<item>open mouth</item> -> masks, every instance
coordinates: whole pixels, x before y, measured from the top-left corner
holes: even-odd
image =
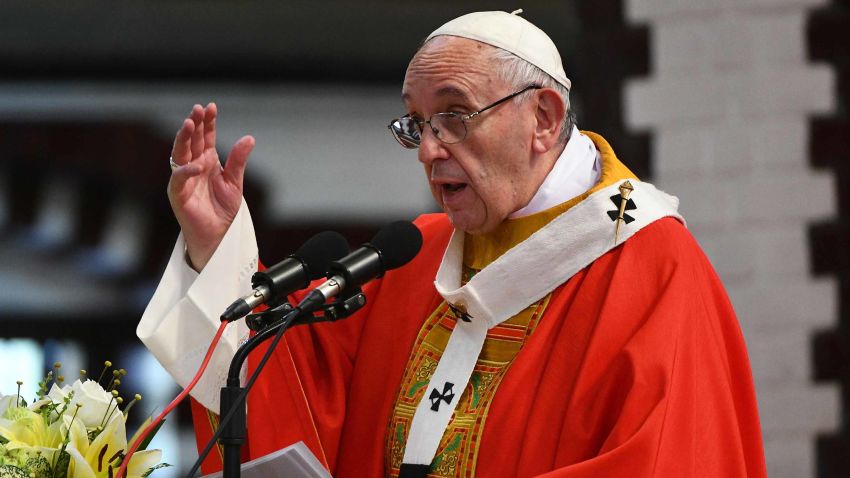
[[[464,183],[449,183],[447,184],[443,184],[442,187],[444,191],[451,193],[457,192],[463,190],[467,185]]]

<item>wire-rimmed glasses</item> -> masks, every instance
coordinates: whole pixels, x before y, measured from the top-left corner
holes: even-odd
[[[465,139],[467,132],[466,122],[487,110],[499,105],[531,89],[539,89],[543,86],[532,84],[493,103],[475,112],[468,114],[453,112],[445,112],[433,114],[428,120],[417,119],[408,115],[393,120],[387,127],[401,146],[408,149],[415,149],[419,147],[426,123],[438,139],[443,142],[449,144],[459,143]]]

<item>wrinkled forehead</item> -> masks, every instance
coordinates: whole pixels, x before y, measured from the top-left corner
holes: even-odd
[[[492,88],[495,82],[502,83],[497,77],[493,56],[497,48],[474,40],[451,36],[437,36],[425,42],[411,59],[406,72],[402,92],[402,99],[406,102],[425,92],[441,96],[451,95],[461,97],[469,97],[472,91],[482,88]]]

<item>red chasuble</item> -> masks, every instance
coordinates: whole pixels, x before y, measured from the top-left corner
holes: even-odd
[[[766,476],[754,388],[744,343],[734,312],[716,274],[690,234],[675,218],[655,221],[556,288],[536,328],[506,372],[487,413],[476,464],[477,477],[539,476],[571,478],[610,476],[649,477],[715,477]],[[409,264],[367,287],[368,305],[354,316],[343,321],[290,329],[248,397],[249,455],[252,460],[302,439],[336,477],[384,477],[388,424],[411,350],[424,321],[442,301],[432,282],[453,229],[444,215],[435,213],[416,220],[426,239],[421,253]],[[202,407],[193,404],[201,444],[210,435]],[[221,467],[215,452],[204,470]],[[252,353],[250,367],[254,366],[265,349]]]

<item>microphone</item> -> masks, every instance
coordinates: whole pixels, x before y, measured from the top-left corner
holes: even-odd
[[[327,276],[329,278],[310,292],[297,307],[304,311],[311,311],[325,303],[328,299],[337,295],[347,288],[358,287],[373,279],[381,277],[387,271],[403,266],[415,257],[420,250],[423,242],[421,233],[417,227],[408,221],[396,221],[382,228],[370,241],[341,259],[331,263]]]
[[[308,240],[293,254],[274,266],[252,276],[252,292],[234,301],[221,315],[221,321],[233,321],[245,316],[258,306],[275,301],[297,290],[307,287],[311,281],[324,277],[332,262],[349,252],[348,243],[341,234],[331,231],[325,231],[315,235]]]

